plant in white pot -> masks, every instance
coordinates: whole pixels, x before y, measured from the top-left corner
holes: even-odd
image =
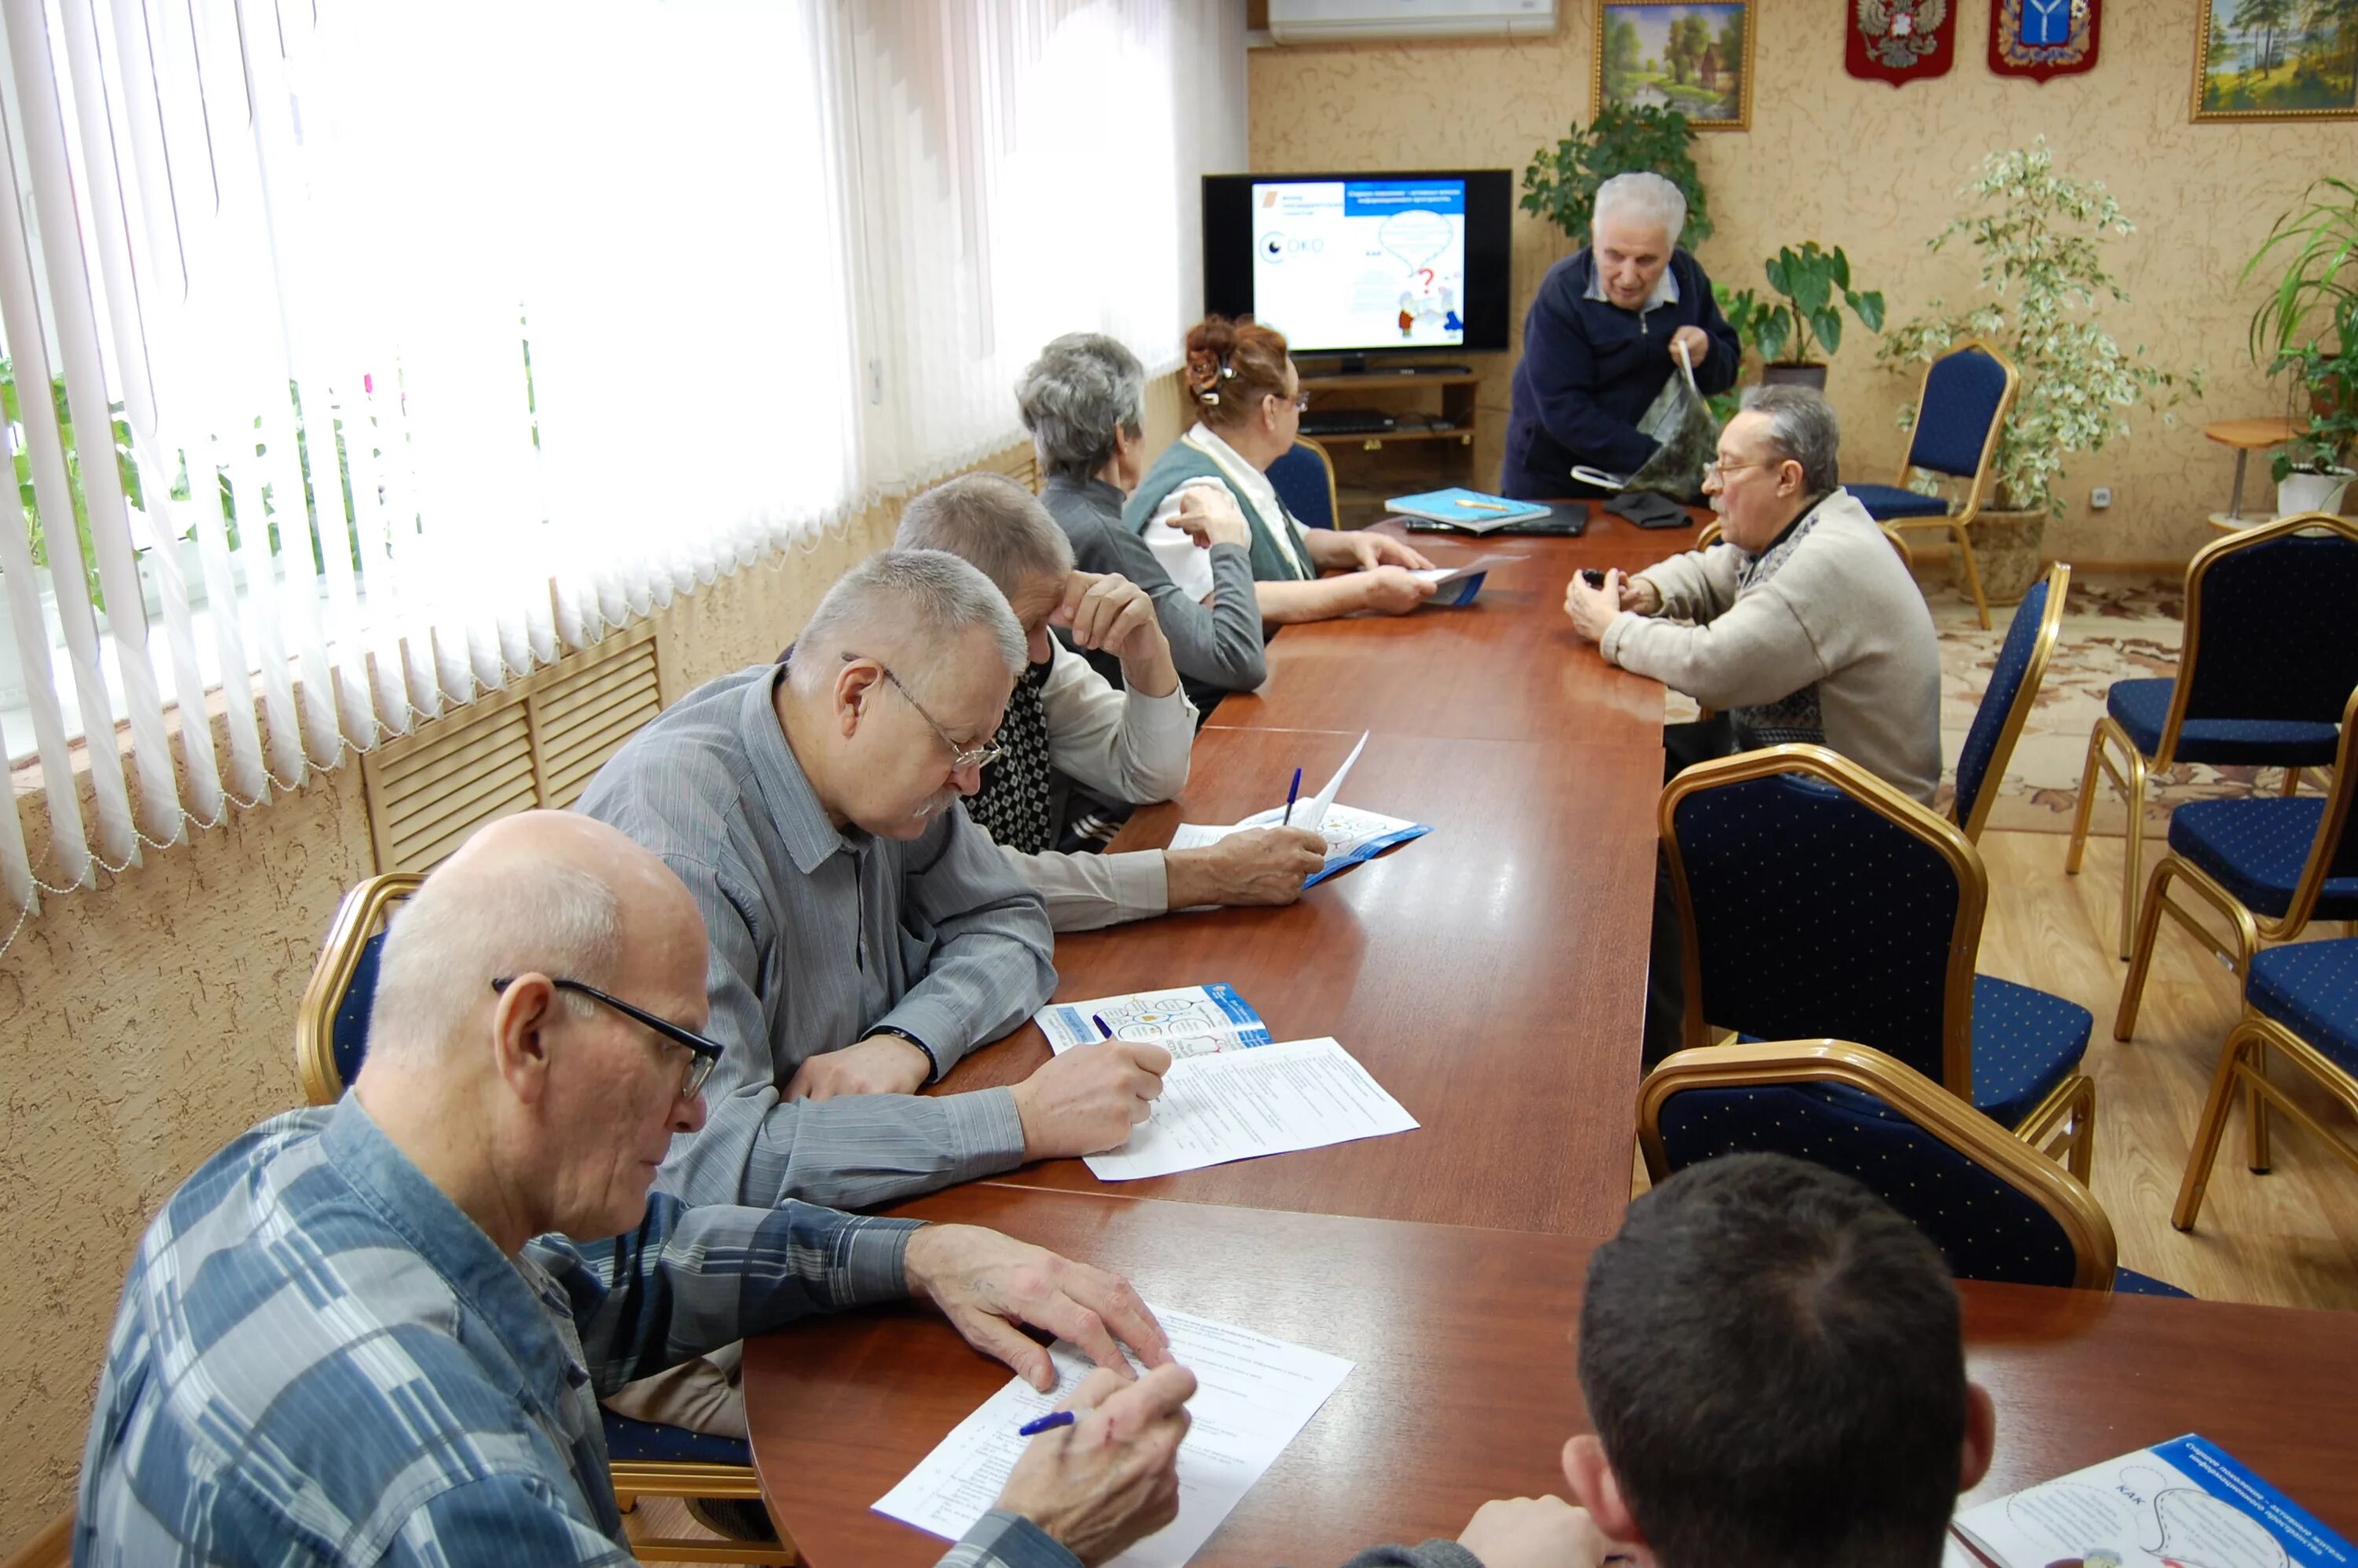
[[[1987,296],[1963,311],[1948,313],[1936,297],[1929,313],[1890,330],[1878,351],[1878,363],[1910,376],[1962,338],[1982,338],[2008,354],[2021,373],[2021,387],[1995,451],[1995,496],[1974,524],[1976,557],[1988,597],[1995,602],[2017,602],[2038,573],[2046,523],[2065,511],[2060,481],[2071,454],[2100,450],[2111,438],[2130,433],[2125,411],[2149,405],[2162,410],[2203,388],[2203,370],[2169,371],[2148,361],[2143,347],[2125,351],[2097,318],[2105,305],[2128,303],[2128,296],[2104,265],[2103,244],[2135,229],[2103,185],[2059,174],[2043,136],[2028,147],[1994,152],[1959,193],[1968,208],[1927,243],[1934,252],[1961,238],[1979,254],[1979,288]],[[1912,430],[1917,410],[1912,400],[1900,408],[1899,427]]]
[[[2358,184],[2329,176],[2310,185],[2301,208],[2281,216],[2243,272],[2245,280],[2273,257],[2283,266],[2270,295],[2254,313],[2250,330],[2251,352],[2272,373],[2290,373],[2287,410],[2299,433],[2274,460],[2280,513],[2346,510],[2358,449]]]

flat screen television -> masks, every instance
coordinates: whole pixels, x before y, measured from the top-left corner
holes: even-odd
[[[1252,317],[1285,334],[1295,354],[1339,354],[1350,364],[1367,357],[1501,351],[1509,347],[1510,171],[1478,170],[1207,176],[1203,178],[1203,234],[1206,314]]]

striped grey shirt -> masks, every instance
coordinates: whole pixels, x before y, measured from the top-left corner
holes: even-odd
[[[785,1103],[779,1090],[807,1058],[857,1043],[882,1024],[906,1030],[929,1047],[939,1071],[1023,1022],[1053,992],[1052,934],[1043,903],[958,806],[905,843],[834,827],[787,743],[771,699],[782,667],[767,664],[719,677],[690,693],[642,729],[601,768],[577,806],[654,850],[686,883],[703,914],[709,940],[709,1033],[729,1048],[707,1088],[710,1114],[702,1133],[676,1140],[660,1185],[696,1203],[772,1205],[791,1197],[843,1207],[867,1207],[1013,1167],[1022,1160],[1022,1130],[1009,1089],[947,1097],[860,1096]]]

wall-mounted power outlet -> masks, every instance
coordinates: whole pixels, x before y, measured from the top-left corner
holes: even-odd
[[[2095,486],[2092,491],[2090,503],[2092,509],[2100,510],[2109,508],[2113,501],[2113,492],[2110,486]]]

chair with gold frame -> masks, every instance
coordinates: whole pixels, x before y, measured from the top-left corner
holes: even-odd
[[[1656,1067],[1640,1087],[1637,1131],[1650,1179],[1657,1184],[1688,1165],[1738,1152],[1779,1152],[1852,1175],[1874,1190],[1928,1235],[1959,1278],[2176,1295],[2184,1292],[2116,1265],[2115,1238],[2107,1217],[2082,1183],[1906,1065],[1877,1050],[1833,1039],[1736,1044],[1679,1052]]]
[[[2156,865],[2145,892],[2131,966],[2125,979],[2114,1030],[2116,1040],[2130,1040],[2164,913],[2229,965],[2240,980],[2246,979],[2261,944],[2296,937],[2314,920],[2358,920],[2358,835],[2348,830],[2353,798],[2358,792],[2358,689],[2352,690],[2343,708],[2339,745],[2326,795],[2189,802],[2173,811],[2169,831],[2169,852]],[[2223,939],[2199,922],[2197,910],[2171,896],[2174,890],[2190,892],[2225,921],[2228,934]],[[2255,1104],[2259,1147],[2266,1147],[2266,1111]]]
[[[2142,866],[2147,777],[2180,762],[2285,769],[2283,795],[2294,795],[2301,770],[2331,763],[2340,740],[2337,720],[2358,677],[2358,638],[2349,635],[2351,607],[2358,602],[2358,523],[2320,513],[2299,514],[2216,540],[2195,554],[2186,570],[2182,642],[2177,677],[2115,681],[2106,693],[2106,712],[2092,729],[2065,870],[2075,875],[2082,865],[2100,772],[2126,796],[2125,862],[2118,930],[2120,957],[2130,959]]]
[[[295,1038],[298,1076],[309,1104],[328,1105],[339,1099],[364,1057],[384,927],[395,905],[414,893],[425,876],[413,871],[374,876],[352,889],[341,901],[298,1009]],[[762,1495],[747,1443],[625,1418],[602,1409],[611,1479],[620,1507],[628,1513],[639,1497],[760,1501]],[[798,1560],[791,1542],[747,1542],[711,1538],[646,1538],[633,1542],[640,1561],[750,1564],[791,1568]]]
[[[2093,1156],[2094,1084],[2078,1071],[2094,1022],[2087,1010],[2039,989],[1974,972],[1989,883],[1978,852],[1959,827],[1834,752],[1813,745],[1783,745],[1698,764],[1674,777],[1661,794],[1658,820],[1681,925],[1687,1046],[1707,1046],[1720,1029],[1754,1040],[1833,1036],[1874,1044],[2045,1153],[2061,1150],[2074,1175],[2085,1181]]]
[[[2269,1056],[2302,1069],[2350,1115],[2358,1115],[2358,939],[2345,938],[2276,946],[2254,956],[2246,980],[2244,1015],[2226,1039],[2171,1217],[2176,1228],[2190,1232],[2194,1227],[2238,1087],[2244,1088],[2250,1111],[2251,1166],[2256,1174],[2269,1165],[2265,1107],[2280,1110],[2358,1171],[2358,1146],[2329,1128],[2269,1078]]]
[[[1298,436],[1294,445],[1268,468],[1267,476],[1285,508],[1303,526],[1333,529],[1340,526],[1339,498],[1332,459],[1324,447],[1313,438]]]
[[[2072,568],[2058,562],[2040,581],[2034,583],[2016,611],[1992,670],[1991,677],[1962,747],[1956,767],[1951,817],[1976,844],[1996,803],[1999,783],[2036,700],[2059,633]]]
[[[1991,630],[1992,622],[1968,531],[1994,490],[1994,455],[2021,380],[2017,369],[2001,351],[1979,339],[1962,340],[1928,365],[1920,386],[1914,433],[1893,485],[1865,483],[1845,486],[1878,523],[1901,531],[1927,527],[1949,534],[1983,630]],[[1966,481],[1963,493],[1955,503],[1907,488],[1910,471],[1919,470]]]

